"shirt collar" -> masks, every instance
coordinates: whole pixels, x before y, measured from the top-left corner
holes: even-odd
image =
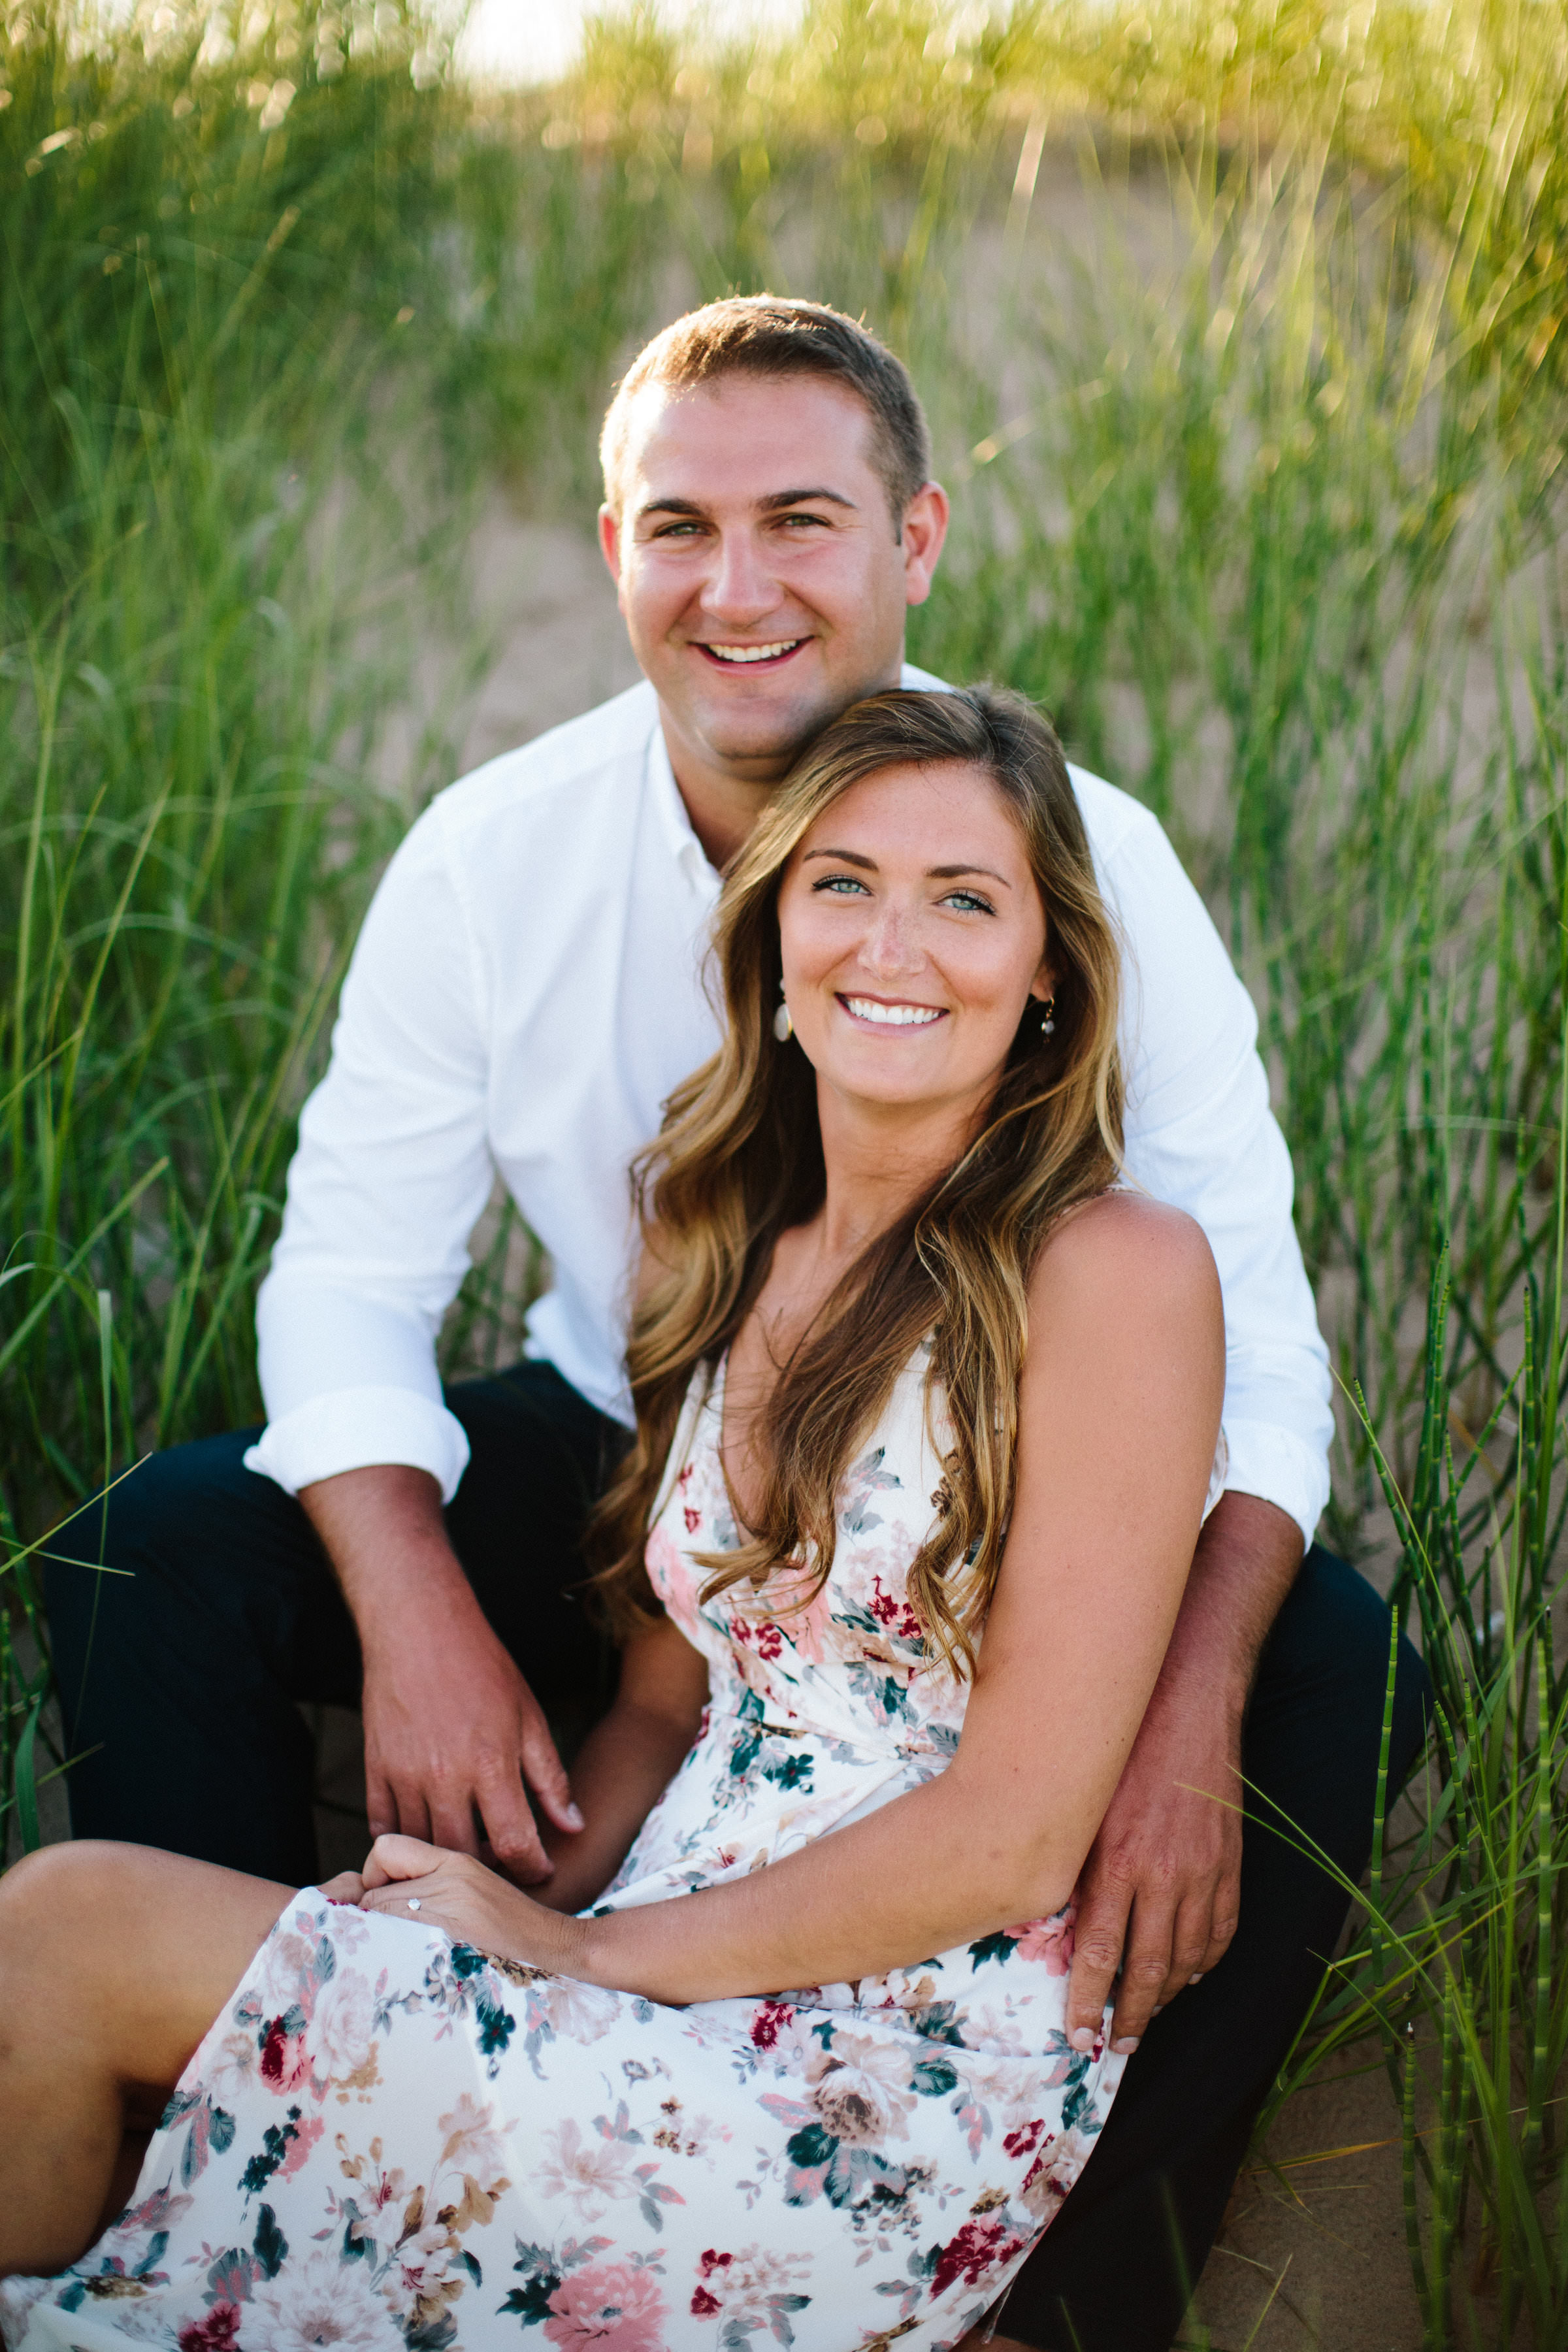
[[[650,793],[672,855],[693,887],[710,901],[717,899],[721,885],[693,828],[671,767],[660,720],[656,717],[648,745],[647,773]]]
[[[647,769],[649,786],[671,853],[693,887],[710,901],[716,901],[722,885],[693,828],[672,769],[656,701],[655,718],[649,741]],[[945,682],[906,662],[902,667],[900,682],[905,688],[946,690]]]

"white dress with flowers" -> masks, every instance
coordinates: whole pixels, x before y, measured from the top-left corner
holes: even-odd
[[[913,2352],[953,2346],[995,2301],[1077,2178],[1104,2122],[1123,2063],[1102,2047],[1079,2056],[1063,2037],[1068,1918],[1024,1924],[879,1978],[676,2009],[489,1958],[410,1917],[365,1914],[307,1890],[290,1900],[180,2082],[151,2146],[130,2207],[70,2273],[0,2286],[0,2323],[10,2352],[124,2352],[126,2339],[183,2352],[760,2352],[772,2344],[825,2352],[903,2342]],[[688,1401],[647,1558],[655,1588],[710,1667],[710,1703],[699,1736],[604,1900],[626,1909],[736,1878],[892,1800],[945,1769],[960,1737],[965,1686],[926,1664],[905,1575],[931,1524],[942,1451],[927,1426],[924,1355],[901,1378],[882,1427],[845,1481],[832,1577],[804,1612],[768,1615],[744,1585],[703,1606],[690,1554],[737,1543],[720,1459],[721,1379]]]

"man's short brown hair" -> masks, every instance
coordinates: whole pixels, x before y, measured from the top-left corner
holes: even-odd
[[[864,403],[872,424],[871,460],[886,488],[897,532],[913,497],[931,476],[931,446],[926,421],[910,376],[901,361],[864,325],[824,304],[763,294],[715,300],[671,322],[641,351],[615,393],[605,420],[600,446],[607,503],[617,508],[632,403],[650,383],[679,391],[702,385],[731,373],[773,378],[805,373],[840,382]]]

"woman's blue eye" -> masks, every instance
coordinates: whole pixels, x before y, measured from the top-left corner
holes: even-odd
[[[971,891],[962,890],[949,893],[943,903],[962,906],[965,910],[973,908],[990,913],[994,911],[989,901],[978,894]]]
[[[815,891],[831,891],[842,893],[863,892],[866,887],[852,877],[840,875],[823,877],[812,885]]]

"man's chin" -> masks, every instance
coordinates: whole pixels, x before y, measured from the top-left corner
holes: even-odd
[[[875,688],[858,688],[836,694],[817,692],[791,697],[789,700],[751,711],[714,709],[677,715],[679,721],[699,738],[707,755],[716,764],[763,782],[780,779],[829,723]]]

